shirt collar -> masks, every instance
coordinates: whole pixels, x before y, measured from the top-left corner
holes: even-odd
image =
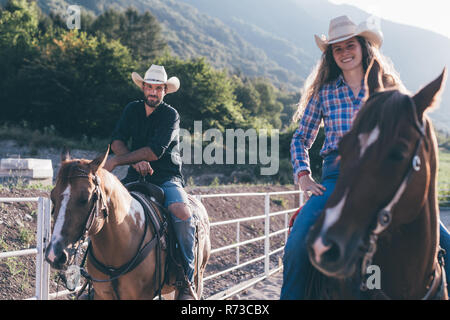
[[[344,85],[346,85],[346,83],[342,73],[341,73],[336,79],[335,85],[336,83],[336,88],[338,88]],[[361,88],[364,88],[364,77],[361,81]]]
[[[336,83],[336,88],[338,88],[345,84],[345,82],[342,74],[339,74],[339,75],[336,79],[335,85]]]

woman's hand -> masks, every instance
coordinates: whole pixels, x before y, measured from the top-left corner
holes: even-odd
[[[322,195],[323,195],[323,191],[327,190],[326,189],[323,185],[316,183],[309,173],[299,178],[299,182],[300,188],[304,193],[306,198],[305,197],[305,201],[309,200],[310,196],[310,193],[317,196]]]
[[[148,174],[152,175],[154,172],[149,162],[147,161],[142,161],[131,165],[140,175],[144,177]]]

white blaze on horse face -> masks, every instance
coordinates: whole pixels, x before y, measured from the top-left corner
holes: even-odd
[[[379,136],[380,132],[379,127],[377,126],[369,133],[365,133],[361,134],[358,136],[360,143],[360,158],[362,158],[365,152],[369,146],[376,142]]]
[[[48,259],[53,262],[56,257],[54,253],[53,246],[56,243],[62,240],[62,229],[65,221],[65,217],[68,201],[69,203],[71,192],[71,188],[69,184],[67,188],[66,188],[62,194],[63,198],[58,215],[53,231],[51,242],[50,250],[48,255]]]
[[[344,195],[340,202],[334,207],[326,209],[325,214],[325,218],[320,234],[312,246],[315,254],[315,259],[317,263],[320,263],[321,257],[324,252],[328,251],[331,246],[326,246],[323,242],[322,236],[321,235],[326,233],[329,229],[332,226],[337,222],[341,215],[342,211],[345,204],[348,193],[348,189],[344,194]]]
[[[322,233],[325,232],[338,221],[340,217],[348,194],[348,189],[344,194],[344,195],[340,202],[334,207],[326,209],[325,214],[325,219],[322,228]]]

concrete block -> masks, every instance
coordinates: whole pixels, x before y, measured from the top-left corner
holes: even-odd
[[[49,159],[37,159],[27,158],[23,159],[13,158],[0,159],[0,177],[3,181],[6,179],[11,179],[11,181],[15,181],[16,179],[20,179],[30,184],[35,183],[40,183],[47,185],[52,183],[53,175],[52,161]]]

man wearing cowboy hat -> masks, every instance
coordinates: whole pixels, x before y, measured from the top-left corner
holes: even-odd
[[[187,195],[183,188],[184,180],[181,171],[181,158],[178,151],[180,118],[177,111],[163,101],[165,95],[176,92],[180,86],[180,81],[176,76],[169,79],[163,66],[152,65],[146,73],[144,79],[136,72],[132,72],[132,80],[144,92],[144,99],[132,102],[127,105],[113,132],[111,148],[115,155],[106,162],[105,169],[112,171],[116,166],[125,165],[130,165],[127,175],[122,181],[123,184],[138,180],[143,176],[145,181],[159,186],[165,191],[165,201],[164,206],[170,211],[177,238],[185,263],[185,274],[186,282],[177,299],[186,300],[197,299],[193,286],[194,270],[195,225],[189,208]],[[131,148],[128,150],[127,143],[131,137]]]

